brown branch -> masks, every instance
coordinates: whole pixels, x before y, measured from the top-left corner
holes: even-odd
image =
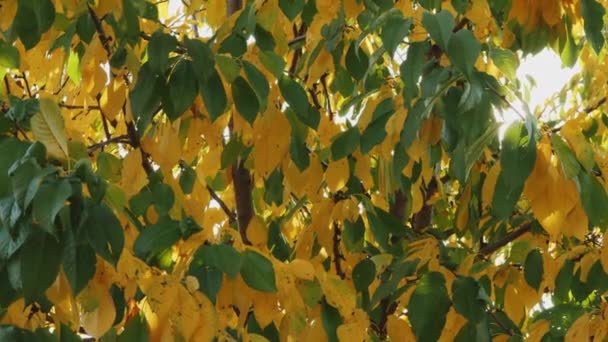
[[[528,223],[517,229],[508,234],[500,240],[493,243],[485,246],[478,251],[478,256],[486,256],[490,255],[502,247],[513,241],[531,230],[532,224]]]
[[[399,222],[404,223],[405,219],[405,210],[407,203],[407,197],[405,193],[401,190],[397,190],[395,193],[395,198],[389,209],[389,213],[399,219]]]
[[[588,114],[597,109],[604,104],[605,104],[608,99],[607,97],[603,97],[603,98],[599,100],[596,104],[585,108],[585,113]]]
[[[212,198],[217,202],[228,217],[229,219],[230,224],[234,222],[238,219],[237,218],[235,214],[226,204],[212,188],[208,185],[206,187]]]
[[[123,135],[115,137],[114,137],[107,139],[106,140],[89,146],[88,148],[88,152],[90,155],[91,153],[98,149],[102,149],[106,146],[110,144],[117,143],[131,144],[131,140],[129,139],[128,135]]]
[[[245,167],[245,163],[241,160],[236,160],[231,167],[231,171],[234,184],[235,199],[236,205],[236,216],[240,235],[243,243],[250,245],[251,244],[247,237],[247,230],[249,223],[253,217],[254,213],[252,193],[253,187],[253,181],[249,170]],[[229,17],[242,8],[242,0],[227,0],[227,14]],[[229,128],[231,135],[234,129],[234,122],[232,116],[229,123]]]
[[[4,81],[7,94],[7,95],[11,95],[10,85],[8,79],[8,75],[4,75]]]
[[[334,114],[332,110],[331,102],[327,85],[326,79],[328,74],[326,73],[321,76],[320,80],[323,88],[324,95],[326,100],[326,104],[327,110],[329,114],[329,118],[333,123]]]
[[[96,105],[91,106],[75,105],[70,105],[63,102],[60,102],[59,105],[60,107],[68,109],[81,109],[96,110],[100,110],[100,106],[94,106]]]
[[[432,213],[433,205],[427,204],[428,200],[436,193],[438,189],[438,185],[435,176],[429,182],[425,194],[423,201],[423,206],[421,210],[415,214],[412,218],[412,226],[415,231],[421,231],[426,228],[430,226],[432,222]]]
[[[337,223],[334,222],[333,227],[333,259],[336,271],[336,273],[341,279],[345,279],[345,274],[342,268],[341,263],[341,259],[345,259],[344,258],[340,251],[341,233]]]
[[[27,78],[25,72],[23,72],[21,77],[24,81],[25,85],[25,88],[30,98],[33,98],[30,88],[30,86]]]
[[[92,7],[88,4],[88,10],[98,34],[99,39],[107,53],[107,57],[110,58],[112,54],[109,37],[106,34],[101,21],[94,11]]]
[[[306,35],[304,34],[300,35],[299,35],[289,41],[288,42],[288,46],[290,46],[290,47],[300,42],[305,41],[306,37]]]

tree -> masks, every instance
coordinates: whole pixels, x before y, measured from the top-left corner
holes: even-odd
[[[156,1],[134,0],[0,0],[0,293],[0,340],[79,340],[79,332],[107,341],[172,340],[183,341],[228,340],[435,341],[605,340],[607,336],[608,245],[604,232],[608,224],[606,109],[608,69],[603,34],[606,1],[590,0],[419,0],[378,0]],[[559,54],[565,67],[580,63],[582,71],[542,108],[518,108],[513,102],[526,102],[526,86],[516,76],[520,58],[548,48]],[[520,118],[500,134],[501,112],[514,112]]]

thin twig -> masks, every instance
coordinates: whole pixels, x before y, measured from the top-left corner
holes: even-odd
[[[89,14],[90,14],[99,37],[99,39],[107,53],[107,57],[110,58],[112,54],[110,43],[110,40],[105,31],[103,27],[102,23],[100,19],[96,14],[93,9],[89,4],[88,6]]]
[[[8,75],[4,75],[4,81],[7,94],[8,95],[10,96],[11,94],[10,85],[8,79]]]
[[[320,80],[323,88],[324,94],[326,101],[327,110],[329,114],[329,118],[333,123],[334,114],[332,110],[331,102],[327,85],[326,79],[328,74],[326,73],[321,76]]]
[[[528,223],[508,234],[503,238],[491,244],[485,246],[479,250],[478,255],[483,256],[487,256],[493,253],[502,247],[513,241],[531,230],[532,224]]]
[[[24,81],[26,90],[30,98],[33,98],[30,88],[30,86],[26,76],[25,72],[22,73],[22,78]]]
[[[290,47],[296,44],[305,40],[306,39],[306,35],[304,34],[300,35],[299,35],[289,41],[288,42],[288,46],[290,46]]]
[[[211,196],[219,205],[228,217],[229,219],[230,224],[234,222],[238,219],[237,218],[235,214],[219,196],[208,184],[206,187]]]
[[[341,259],[344,259],[340,251],[341,233],[337,223],[333,222],[333,257],[336,273],[341,279],[345,279],[345,274],[342,268],[341,263]]]
[[[98,149],[102,149],[106,146],[110,144],[119,143],[130,144],[131,142],[128,136],[129,135],[120,135],[122,136],[113,137],[104,141],[94,144],[89,146],[88,149],[89,155],[93,152]]]
[[[100,110],[100,106],[94,106],[96,105],[91,106],[75,105],[70,105],[63,102],[60,102],[59,105],[60,107],[68,109],[81,109],[96,110]]]
[[[513,336],[515,335],[511,328],[506,327],[501,321],[500,321],[496,315],[495,311],[491,310],[488,311],[493,320],[503,329],[504,333],[505,332],[511,336]]]
[[[108,123],[106,118],[105,115],[101,109],[101,107],[100,100],[101,96],[99,93],[96,97],[96,100],[99,108],[100,116],[101,114],[102,123],[106,137],[107,140],[111,139],[111,134],[109,130]]]

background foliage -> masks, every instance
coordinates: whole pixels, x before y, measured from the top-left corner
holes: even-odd
[[[397,0],[184,0],[176,14],[169,14],[167,1],[121,0],[0,0],[0,340],[73,341],[82,333],[107,341],[301,340],[482,341],[604,341],[607,335],[608,246],[604,233],[608,223],[606,113],[608,70],[605,59],[604,20],[606,1],[590,0]],[[526,107],[527,84],[515,77],[520,57],[553,48],[567,67],[579,62],[583,70],[541,108]],[[515,113],[520,118],[499,135],[503,112]]]

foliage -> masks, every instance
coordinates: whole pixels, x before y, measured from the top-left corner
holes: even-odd
[[[607,339],[608,243],[608,199],[605,176],[608,172],[606,95],[608,75],[604,33],[605,0],[396,0],[270,0],[262,1],[212,0],[160,1],[135,0],[0,0],[0,340],[79,340],[78,331],[106,341],[278,340],[505,341],[603,340]],[[583,70],[540,109],[525,106],[530,85],[515,76],[521,58],[549,48],[559,55],[566,67],[579,63]],[[503,113],[516,113],[520,118],[501,133]]]

